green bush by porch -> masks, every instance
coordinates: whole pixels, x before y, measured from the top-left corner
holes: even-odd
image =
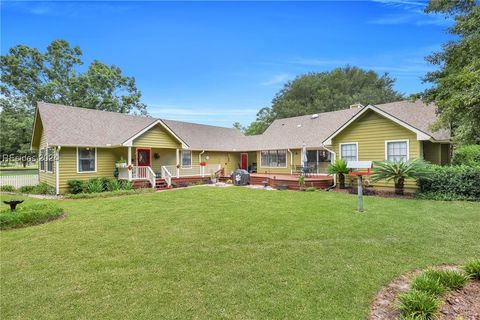
[[[0,233],[1,249],[1,309],[3,318],[116,318],[121,319],[184,318],[208,319],[225,318],[272,319],[365,319],[372,299],[379,289],[396,277],[412,270],[445,263],[462,265],[480,254],[478,246],[479,204],[471,202],[440,202],[369,197],[365,198],[366,214],[355,214],[357,196],[325,192],[282,192],[231,187],[227,188],[200,187],[173,191],[102,199],[71,200],[59,202],[68,214],[66,219],[52,223]]]

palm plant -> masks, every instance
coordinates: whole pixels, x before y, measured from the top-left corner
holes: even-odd
[[[348,174],[347,162],[343,159],[339,159],[334,162],[334,163],[329,165],[328,169],[328,173],[331,174],[338,174],[339,178],[339,185],[340,189],[345,189],[345,174]]]
[[[395,194],[400,195],[404,195],[404,185],[405,179],[411,178],[417,180],[418,178],[425,177],[429,172],[427,164],[423,160],[417,159],[407,161],[393,161],[387,160],[384,162],[374,162],[374,168],[370,180],[372,182],[376,182],[380,180],[390,181],[393,180],[395,188]]]

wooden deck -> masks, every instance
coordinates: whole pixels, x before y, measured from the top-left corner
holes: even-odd
[[[298,181],[299,177],[298,175],[282,174],[271,174],[253,173],[249,175],[251,176],[250,184],[255,185],[263,185],[264,181],[268,182],[269,186],[276,188],[282,186],[287,186],[289,189],[298,190],[299,186]],[[318,189],[325,189],[333,185],[333,176],[319,175],[320,176],[308,177],[305,178],[305,188],[314,187]]]

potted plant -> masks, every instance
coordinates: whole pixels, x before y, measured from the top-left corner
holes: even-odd
[[[120,161],[119,159],[116,163],[116,168],[124,168],[128,165],[127,164],[126,160],[122,159]]]
[[[212,184],[215,184],[217,182],[217,178],[215,174],[212,173],[210,177],[210,180]]]
[[[404,195],[404,185],[405,179],[410,178],[417,180],[422,177],[426,177],[429,172],[428,165],[423,160],[415,159],[416,160],[404,161],[396,161],[374,162],[374,167],[373,172],[370,178],[370,182],[376,182],[380,180],[390,181],[393,180],[395,189],[395,194],[400,195]]]
[[[328,173],[331,174],[337,174],[339,178],[339,188],[341,189],[345,189],[345,174],[348,174],[347,163],[346,161],[342,159],[337,159],[333,164],[329,165],[328,169]]]

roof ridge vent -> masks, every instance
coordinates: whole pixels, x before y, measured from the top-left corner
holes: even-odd
[[[312,116],[311,114],[311,119],[315,119],[319,117],[319,114],[313,114]]]
[[[364,107],[362,104],[358,103],[353,103],[355,104],[350,105],[350,109],[360,109]]]

